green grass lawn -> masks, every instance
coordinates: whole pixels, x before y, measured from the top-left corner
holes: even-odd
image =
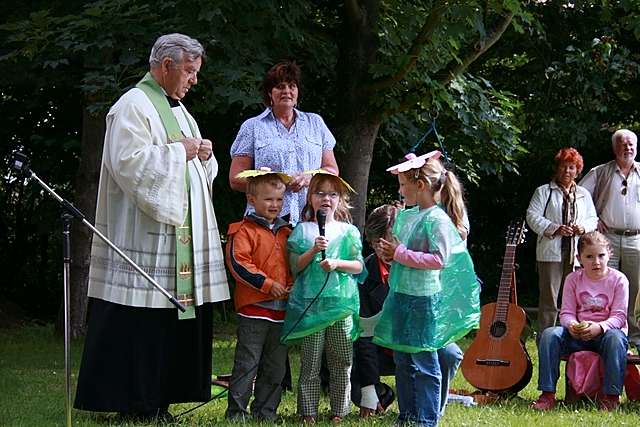
[[[64,391],[64,367],[62,339],[55,337],[51,326],[27,326],[17,329],[0,329],[0,426],[65,426]],[[592,405],[565,407],[561,405],[558,409],[545,413],[539,413],[528,408],[530,401],[537,397],[536,384],[537,380],[535,344],[531,338],[527,341],[529,353],[534,360],[534,375],[529,385],[515,398],[503,403],[466,408],[456,404],[449,405],[440,426],[569,426],[573,427],[594,426],[637,426],[640,421],[640,403],[624,402],[619,412],[605,413],[598,410]],[[176,425],[187,426],[205,426],[238,425],[226,423],[223,416],[226,405],[225,398],[212,402],[180,418]],[[217,327],[214,352],[214,373],[227,373],[231,371],[234,345],[233,325],[226,324]],[[72,415],[74,426],[110,426],[121,425],[113,415],[103,415],[74,411]],[[393,404],[386,415],[360,422],[356,407],[342,425],[381,426],[391,425],[397,414],[397,405]],[[295,414],[296,395],[287,392],[279,409],[283,419],[278,425],[299,425],[298,419]],[[73,375],[72,380],[75,384],[82,348],[82,342],[73,343],[72,354]],[[473,390],[459,372],[452,386],[458,389]],[[171,405],[170,410],[175,416],[195,406],[194,404]],[[320,412],[325,419],[319,425],[331,425],[325,420],[328,413],[328,398],[322,397]],[[292,365],[295,383],[299,362],[298,354],[295,348],[292,353]],[[558,385],[559,397],[563,397],[564,383],[562,378]],[[461,344],[464,349],[470,343],[464,340]],[[387,382],[392,383],[394,378],[386,378]]]

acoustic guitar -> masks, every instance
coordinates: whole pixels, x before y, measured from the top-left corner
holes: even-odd
[[[516,393],[524,388],[530,381],[532,374],[532,365],[531,360],[521,339],[521,335],[526,323],[526,315],[523,309],[511,301],[511,291],[514,284],[514,267],[516,247],[524,241],[524,220],[513,221],[507,231],[505,252],[497,301],[483,306],[481,310],[480,326],[475,339],[464,355],[461,367],[464,376],[468,382],[479,390],[500,393]]]

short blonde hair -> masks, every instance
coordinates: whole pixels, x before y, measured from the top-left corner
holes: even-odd
[[[285,190],[286,188],[286,184],[279,175],[275,174],[268,174],[247,178],[247,183],[246,194],[249,195],[257,196],[260,189],[259,187],[267,186],[271,186],[274,188]]]

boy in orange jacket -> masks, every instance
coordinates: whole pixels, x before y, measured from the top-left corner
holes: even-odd
[[[242,221],[229,225],[226,249],[226,263],[236,282],[234,294],[235,307],[238,315],[237,338],[234,363],[228,396],[228,406],[225,416],[230,419],[243,420],[250,414],[247,408],[253,389],[254,399],[251,405],[251,416],[256,420],[274,421],[277,417],[277,409],[281,399],[282,389],[281,385],[286,369],[287,347],[279,343],[288,295],[293,282],[288,263],[287,239],[291,232],[290,224],[279,217],[287,182],[290,178],[285,174],[262,170],[243,172],[247,175],[247,200],[256,210],[246,215]]]

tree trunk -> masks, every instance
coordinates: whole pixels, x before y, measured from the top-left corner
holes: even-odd
[[[374,145],[382,119],[373,102],[374,94],[362,90],[363,86],[372,80],[368,70],[377,60],[378,41],[377,28],[379,0],[345,1],[343,25],[338,45],[340,50],[337,65],[337,75],[338,89],[343,101],[338,105],[336,131],[339,141],[347,146],[347,155],[340,165],[341,173],[359,193],[352,198],[354,208],[352,212],[354,223],[362,230],[365,220],[368,179]]]
[[[105,127],[104,114],[91,114],[85,106],[83,113],[81,147],[81,159],[75,181],[75,197],[74,204],[85,216],[90,223],[94,224],[96,204],[96,198],[99,179]],[[92,231],[78,220],[74,220],[71,231],[70,304],[70,322],[71,338],[77,338],[83,336],[86,330],[87,291],[92,235]],[[61,305],[56,326],[56,333],[63,333],[64,306]]]
[[[368,180],[375,142],[381,121],[363,116],[359,121],[353,123],[349,126],[342,128],[341,133],[342,141],[349,145],[348,153],[344,162],[341,167],[345,178],[358,192],[352,199],[353,210],[351,211],[355,225],[362,230],[364,225],[366,212],[366,205],[368,190]]]

